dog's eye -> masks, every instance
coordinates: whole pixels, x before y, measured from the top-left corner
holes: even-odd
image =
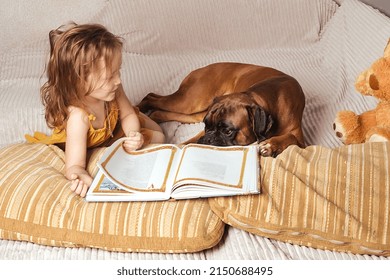
[[[225,130],[224,128],[224,134],[228,136],[232,136],[234,132],[234,130],[226,128]]]

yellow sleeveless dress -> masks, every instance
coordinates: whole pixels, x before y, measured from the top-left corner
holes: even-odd
[[[87,138],[87,148],[93,148],[103,146],[108,146],[118,139],[125,136],[125,134],[122,129],[119,120],[119,110],[117,105],[115,101],[109,103],[109,111],[107,117],[104,122],[104,126],[98,130],[94,128],[90,122],[97,118],[92,114],[88,115],[89,121],[89,128]],[[62,129],[54,128],[51,135],[47,135],[41,132],[36,132],[32,135],[25,134],[26,142],[33,143],[41,143],[49,145],[54,144],[64,144],[66,141],[66,130]],[[143,128],[140,130],[144,137],[144,145],[149,144],[151,137],[151,130]],[[144,126],[145,120],[140,116],[138,108],[134,107],[139,118],[141,126],[142,128]]]

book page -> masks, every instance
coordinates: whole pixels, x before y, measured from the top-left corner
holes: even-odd
[[[93,182],[90,187],[85,198],[87,202],[88,201],[96,201],[94,202],[103,201],[150,201],[167,200],[170,196],[170,192],[168,191],[164,193],[158,192],[149,192],[146,194],[143,192],[129,192],[128,190],[124,190],[118,187],[118,185],[112,182],[109,178],[105,176],[104,172],[100,169],[96,175]]]
[[[115,178],[123,184],[138,189],[147,189],[151,187],[150,179],[152,175],[155,163],[157,161],[158,153],[151,153],[143,154],[136,156],[127,156],[123,153],[120,160],[110,161],[106,166],[106,170]]]
[[[175,153],[178,148],[171,145],[154,147],[142,150],[131,152],[127,152],[123,149],[122,145],[118,145],[105,160],[101,163],[101,167],[109,179],[120,187],[124,188],[130,191],[160,191],[164,192],[167,186],[167,181],[169,169],[172,167],[173,158]]]
[[[183,150],[178,172],[176,173],[175,184],[184,180],[200,181],[206,183],[219,185],[232,188],[241,188],[242,184],[246,160],[246,155],[247,151],[241,147],[220,147],[216,148],[211,146],[189,145],[182,149]]]

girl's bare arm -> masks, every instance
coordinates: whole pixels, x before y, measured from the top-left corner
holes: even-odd
[[[87,136],[89,125],[88,116],[86,112],[78,108],[72,108],[70,111],[66,129],[67,136],[65,148],[65,161],[66,175],[67,179],[72,180],[71,190],[83,197],[84,197],[93,179],[86,170],[87,146]]]

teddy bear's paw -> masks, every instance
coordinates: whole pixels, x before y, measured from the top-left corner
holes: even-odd
[[[345,137],[346,133],[346,132],[342,125],[336,120],[335,121],[333,124],[333,130],[334,130],[337,137],[344,143],[346,139]]]
[[[389,141],[385,136],[378,134],[373,134],[368,138],[367,142],[385,142]]]

